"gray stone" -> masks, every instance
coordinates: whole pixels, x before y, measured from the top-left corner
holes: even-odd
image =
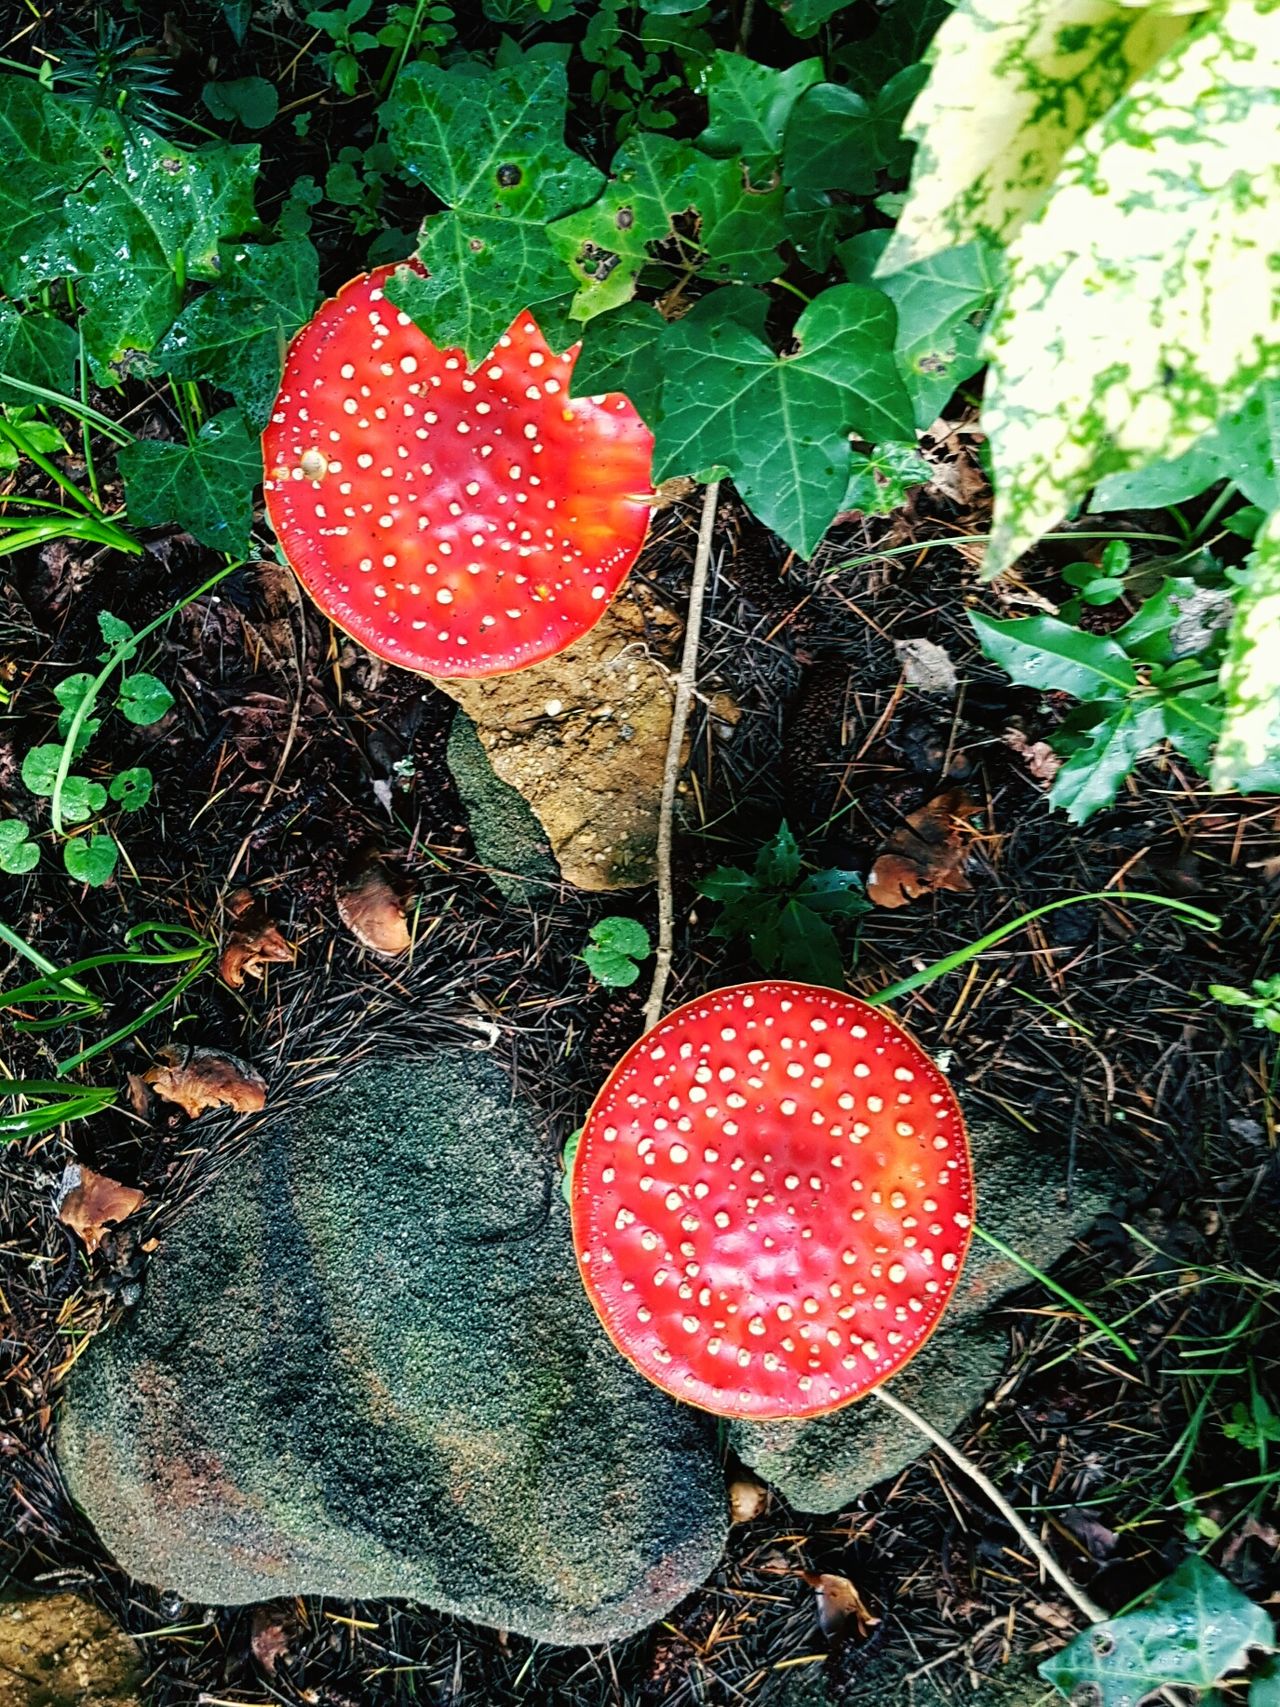
[[[549,884],[558,885],[561,877],[546,834],[530,807],[516,790],[497,776],[471,720],[460,710],[452,720],[446,758],[463,803],[478,858],[493,883],[508,900],[533,901],[546,896]]]
[[[297,1593],[406,1598],[550,1642],[595,1642],[626,1635],[663,1615],[714,1568],[726,1534],[725,1492],[711,1420],[668,1399],[615,1354],[593,1315],[575,1270],[565,1208],[535,1110],[519,1103],[493,1057],[451,1049],[422,1062],[358,1069],[299,1115],[264,1124],[250,1156],[214,1184],[156,1257],[137,1318],[98,1340],[75,1371],[63,1413],[58,1450],[69,1487],[108,1547],[132,1574],[200,1602],[237,1603]]]
[[[729,1438],[743,1461],[778,1489],[799,1511],[832,1512],[852,1502],[871,1486],[898,1473],[927,1450],[917,1431],[871,1399],[821,1417],[799,1423],[732,1423]],[[1115,1188],[1097,1171],[1077,1167],[1068,1203],[1065,1154],[1040,1138],[996,1121],[969,1121],[980,1225],[1039,1267],[1048,1268],[1111,1201]],[[893,1382],[893,1393],[919,1410],[943,1433],[954,1434],[990,1391],[1006,1364],[1008,1328],[990,1314],[1004,1296],[1027,1281],[1023,1269],[975,1237],[953,1299],[931,1338]]]
[[[103,1611],[77,1595],[63,1594],[0,1604],[0,1707],[138,1707],[142,1662],[138,1647]]]

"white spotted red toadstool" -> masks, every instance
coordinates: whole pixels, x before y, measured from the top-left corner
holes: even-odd
[[[595,625],[640,551],[651,515],[651,435],[627,399],[617,395],[569,400],[575,353],[553,354],[529,313],[521,313],[487,359],[471,374],[462,351],[440,349],[384,296],[387,266],[348,283],[292,340],[278,397],[263,440],[267,513],[289,562],[323,613],[378,657],[436,676],[484,676],[520,668],[564,649]]]
[[[972,1177],[962,1113],[950,1085],[923,1050],[888,1016],[834,989],[770,980],[721,990],[678,1008],[640,1039],[616,1066],[588,1114],[572,1169],[573,1239],[586,1289],[614,1345],[651,1380],[678,1398],[723,1415],[760,1419],[818,1415],[861,1397],[899,1370],[929,1337],[955,1286],[968,1248],[973,1212]]]

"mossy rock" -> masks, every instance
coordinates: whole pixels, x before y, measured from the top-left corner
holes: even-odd
[[[489,878],[508,900],[535,901],[560,883],[560,873],[544,829],[521,795],[496,774],[471,720],[459,710],[451,723],[446,758],[465,811],[479,862],[485,867]]]
[[[115,1557],[137,1577],[201,1603],[240,1603],[291,1594],[405,1598],[550,1642],[596,1642],[632,1633],[664,1614],[714,1568],[726,1533],[724,1485],[711,1420],[675,1404],[616,1357],[590,1309],[575,1269],[565,1208],[538,1119],[491,1056],[449,1049],[426,1061],[357,1069],[301,1114],[265,1124],[252,1150],[201,1197],[153,1263],[146,1296],[134,1319],[98,1340],[75,1371],[63,1413],[57,1450],[70,1489]]]

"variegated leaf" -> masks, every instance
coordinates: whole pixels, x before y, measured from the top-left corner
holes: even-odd
[[[943,23],[926,54],[932,75],[908,114],[904,133],[919,141],[909,197],[880,270],[894,273],[932,253],[979,238],[1005,242],[1047,191],[1069,146],[1186,32],[1190,19],[1118,0],[964,0]]]
[[[1045,208],[1023,227],[1008,252],[1009,282],[987,342],[991,368],[984,414],[996,474],[997,504],[986,569],[994,575],[1007,567],[1103,476],[1179,454],[1280,365],[1280,235],[1274,215],[1280,192],[1280,0],[1229,0],[1220,13],[1197,27],[1068,152]]]
[[[1271,757],[1271,745],[1280,715],[1280,509],[1273,511],[1259,535],[1249,565],[1248,578],[1238,595],[1220,678],[1227,709],[1212,771],[1212,783],[1217,790],[1229,787],[1244,773]]]

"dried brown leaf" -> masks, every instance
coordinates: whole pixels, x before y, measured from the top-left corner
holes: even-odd
[[[1064,761],[1045,741],[1031,742],[1021,730],[1010,728],[1004,732],[1001,738],[1023,761],[1030,775],[1036,780],[1047,786],[1052,783]]]
[[[219,975],[232,989],[241,989],[247,977],[262,978],[267,962],[289,962],[293,956],[293,949],[269,917],[263,902],[246,889],[238,889],[228,898],[227,911],[233,923],[224,943],[219,962]]]
[[[251,1625],[250,1646],[255,1659],[265,1672],[274,1675],[280,1662],[291,1659],[294,1641],[300,1633],[297,1618],[290,1607],[265,1605],[254,1608]]]
[[[894,642],[894,648],[901,666],[905,683],[927,692],[955,696],[958,684],[956,668],[950,656],[943,647],[925,638],[912,638]]]
[[[964,825],[982,810],[963,790],[951,787],[914,812],[891,834],[874,864],[867,881],[867,895],[874,905],[884,908],[898,908],[927,893],[941,889],[961,893],[969,892],[971,887],[962,870],[970,846]]]
[[[728,1486],[731,1520],[734,1525],[750,1522],[761,1516],[768,1506],[768,1491],[761,1484],[744,1479],[737,1479]]]
[[[146,1203],[145,1193],[81,1165],[79,1169],[79,1180],[65,1196],[59,1209],[59,1220],[70,1228],[82,1241],[90,1255],[97,1250],[108,1227],[120,1225]]]
[[[800,1574],[815,1590],[819,1625],[825,1635],[832,1639],[844,1636],[852,1622],[859,1640],[864,1640],[879,1620],[867,1608],[853,1583],[846,1576],[829,1573],[813,1573],[805,1571]]]
[[[336,894],[337,910],[343,923],[364,946],[381,955],[396,956],[408,949],[412,940],[406,916],[404,900],[392,885],[381,861],[374,857],[363,860],[339,885]]]
[[[267,1085],[261,1076],[243,1060],[208,1049],[183,1047],[168,1047],[161,1052],[168,1065],[150,1069],[143,1077],[157,1096],[180,1107],[191,1119],[211,1108],[225,1106],[236,1112],[256,1112],[265,1105]]]

